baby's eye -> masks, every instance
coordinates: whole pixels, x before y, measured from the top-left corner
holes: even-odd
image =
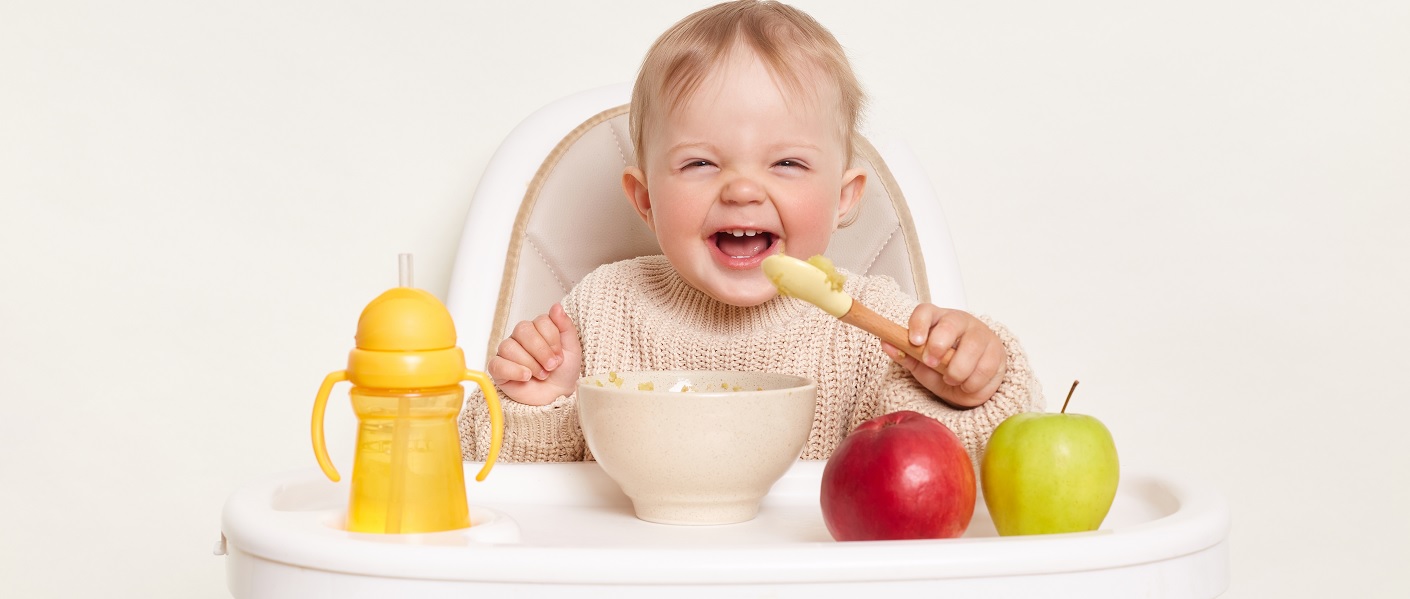
[[[775,166],[786,168],[806,168],[806,166],[800,161],[792,159],[784,159],[775,163]]]
[[[682,168],[686,169],[695,168],[701,168],[713,166],[712,162],[705,160],[692,160],[684,164]]]

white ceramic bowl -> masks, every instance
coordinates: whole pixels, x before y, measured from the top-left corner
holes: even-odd
[[[632,501],[638,519],[669,524],[727,524],[751,520],[757,513],[760,501],[799,456],[812,428],[817,389],[810,379],[780,374],[718,371],[612,373],[586,376],[578,382],[577,400],[579,416],[589,450],[602,467]]]

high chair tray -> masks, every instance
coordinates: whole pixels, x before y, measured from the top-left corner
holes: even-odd
[[[702,597],[706,596],[847,597],[876,592],[973,597],[1207,598],[1219,595],[1228,586],[1228,508],[1219,493],[1193,482],[1123,470],[1116,500],[1100,531],[1085,533],[999,538],[980,498],[969,531],[960,539],[839,543],[832,540],[823,523],[818,499],[823,462],[798,461],[774,487],[754,520],[740,524],[696,527],[655,524],[635,519],[630,502],[595,463],[497,464],[485,482],[472,482],[481,464],[466,463],[472,527],[433,534],[381,535],[351,533],[340,528],[348,495],[347,483],[329,483],[316,468],[261,479],[235,492],[224,506],[220,552],[226,556],[227,584],[236,599],[308,598],[465,597],[500,591],[535,597]]]

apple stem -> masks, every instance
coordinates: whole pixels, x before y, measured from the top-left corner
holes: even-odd
[[[1075,379],[1070,389],[1064,402],[1060,413],[1065,413],[1066,409],[1075,389],[1079,382]]]

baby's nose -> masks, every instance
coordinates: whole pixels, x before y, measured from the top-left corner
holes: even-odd
[[[721,195],[723,201],[729,203],[756,203],[764,201],[767,196],[763,186],[752,178],[745,175],[739,175],[730,179],[723,189]]]

